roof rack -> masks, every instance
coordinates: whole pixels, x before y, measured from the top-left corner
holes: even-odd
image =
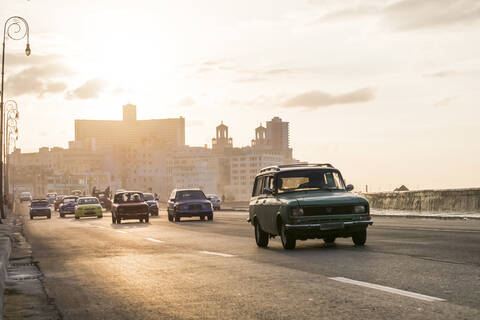
[[[293,163],[295,164],[290,164],[271,166],[260,169],[260,173],[271,171],[280,171],[280,169],[284,168],[303,167],[322,167],[335,168],[329,163]]]

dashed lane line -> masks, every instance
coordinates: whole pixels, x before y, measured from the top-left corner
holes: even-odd
[[[119,230],[116,230],[116,232],[120,233],[127,234],[127,232]]]
[[[445,299],[430,296],[402,290],[380,285],[354,280],[348,278],[340,277],[333,277],[329,279],[341,282],[365,287],[383,291],[413,298],[430,302],[434,302],[445,301]]]
[[[225,257],[234,257],[234,255],[222,253],[217,252],[205,251],[200,251],[200,253],[211,255],[213,255]]]
[[[164,241],[152,238],[146,238],[144,239],[152,242],[160,243],[163,243]]]

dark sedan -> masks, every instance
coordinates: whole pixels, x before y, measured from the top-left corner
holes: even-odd
[[[159,215],[159,211],[158,204],[157,200],[154,194],[150,193],[144,193],[144,199],[147,204],[149,207],[149,212],[151,216],[157,216]]]
[[[33,200],[30,205],[29,216],[30,214],[30,219],[33,219],[34,217],[43,216],[47,217],[47,219],[51,219],[51,210],[49,202],[46,200]]]
[[[206,216],[209,220],[213,220],[213,208],[211,202],[206,197],[202,190],[195,189],[174,189],[167,204],[168,217],[169,221],[175,220],[177,223],[183,217],[199,217],[203,221]]]

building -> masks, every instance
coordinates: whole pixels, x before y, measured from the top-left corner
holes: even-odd
[[[112,120],[75,120],[75,142],[80,143],[89,144],[93,150],[99,150],[111,148],[116,146],[133,145],[146,138],[152,138],[163,144],[167,145],[180,146],[185,145],[185,119],[182,117],[178,118],[166,119],[137,120],[135,105],[128,104],[123,106],[123,120],[118,121]]]

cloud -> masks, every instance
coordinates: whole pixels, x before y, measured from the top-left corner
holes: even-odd
[[[82,85],[76,89],[67,93],[66,98],[70,100],[73,99],[88,99],[97,98],[107,85],[105,80],[98,78],[94,78],[96,79],[91,79],[87,81]]]
[[[443,99],[435,103],[434,102],[434,107],[440,107],[448,105],[455,100],[458,99],[458,96],[452,96]]]
[[[17,53],[13,54],[7,54],[4,62],[10,66],[36,66],[40,65],[47,64],[57,63],[63,59],[64,59],[64,56],[56,54],[43,55],[35,54],[30,55],[32,56],[27,56],[23,53]]]
[[[476,0],[451,0],[447,1],[429,0],[401,0],[386,6],[383,10],[382,14],[384,23],[398,30],[406,30],[421,29],[459,24],[472,23],[480,20],[480,2]]]
[[[185,107],[193,106],[196,103],[194,99],[190,97],[187,97],[183,98],[183,99],[179,101],[179,105]]]
[[[199,127],[204,126],[204,121],[202,120],[187,120],[186,126],[189,127]]]
[[[72,73],[72,72],[69,68],[62,64],[51,64],[31,67],[21,70],[21,71],[10,76],[7,80],[5,93],[11,96],[18,96],[30,94],[34,94],[41,98],[46,94],[53,94],[62,92],[66,89],[66,85],[63,81],[55,80],[51,80],[59,77],[63,77]]]
[[[434,78],[447,77],[455,74],[455,71],[451,70],[444,70],[446,71],[442,71],[433,73],[429,73],[422,75],[425,77],[432,77]]]
[[[336,95],[327,93],[320,91],[311,91],[299,94],[288,99],[281,104],[285,107],[303,107],[312,108],[327,107],[332,105],[362,103],[370,101],[374,99],[374,93],[372,89],[368,87],[341,94]]]
[[[374,6],[362,5],[364,6],[349,7],[340,9],[329,12],[315,22],[325,22],[341,20],[347,19],[358,18],[369,16],[377,14],[381,9],[380,7]]]

